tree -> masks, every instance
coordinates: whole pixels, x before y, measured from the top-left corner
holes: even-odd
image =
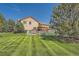
[[[2,27],[2,32],[7,32],[8,28],[7,30],[8,27],[7,22],[5,19],[3,26]]]
[[[52,25],[51,26],[55,29],[56,29],[59,34],[64,35],[78,35],[79,33],[79,4],[75,4],[71,3],[73,4],[61,4],[54,8],[56,9],[53,10],[52,19],[50,19],[54,21],[51,21]]]
[[[17,33],[22,32],[24,31],[24,27],[22,23],[18,21],[17,23],[16,21],[15,28],[14,32],[19,32]]]
[[[4,14],[0,14],[0,32],[2,32],[4,28],[5,23],[6,21],[3,15]]]
[[[10,19],[8,20],[7,21],[7,30],[10,32],[14,31],[15,21],[11,19]]]
[[[49,22],[49,27],[52,28],[53,28],[53,21],[52,16]]]

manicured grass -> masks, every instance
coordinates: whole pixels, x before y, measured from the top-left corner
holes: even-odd
[[[56,40],[55,38],[51,37],[42,37],[39,35],[27,35],[23,33],[19,34],[7,33],[0,33],[0,56],[68,56],[72,55],[70,56],[75,55],[79,55],[79,43],[63,43]]]

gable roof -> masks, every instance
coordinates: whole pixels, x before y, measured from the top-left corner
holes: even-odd
[[[35,20],[36,22],[41,23],[33,17],[32,16],[28,16],[28,17],[23,18],[18,21],[21,21],[25,19],[30,18],[31,18]]]
[[[40,24],[47,25],[48,27],[48,25],[40,22],[35,18],[31,16],[30,16],[23,18],[18,21],[21,21],[25,19],[30,18],[31,18]]]

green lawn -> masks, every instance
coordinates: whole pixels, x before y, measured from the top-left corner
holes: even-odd
[[[60,56],[66,55],[64,56],[69,55],[67,56],[72,55],[79,55],[79,44],[77,43],[78,44],[74,43],[62,43],[58,41],[52,37],[53,38],[49,37],[44,37],[44,38],[38,35],[28,35],[21,33],[23,34],[19,34],[5,33],[0,33],[0,56],[54,56],[54,55],[58,56],[62,55]]]

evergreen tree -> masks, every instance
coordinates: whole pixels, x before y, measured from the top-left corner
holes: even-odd
[[[53,10],[52,19],[50,20],[54,20],[50,22],[52,23],[51,26],[55,29],[56,29],[59,34],[64,35],[78,35],[79,33],[79,4],[75,4],[71,3],[73,4],[69,4],[65,3],[67,4],[61,4],[54,8],[56,9]]]
[[[23,32],[24,31],[24,27],[22,23],[18,21],[17,23],[16,21],[15,28],[14,32]]]

